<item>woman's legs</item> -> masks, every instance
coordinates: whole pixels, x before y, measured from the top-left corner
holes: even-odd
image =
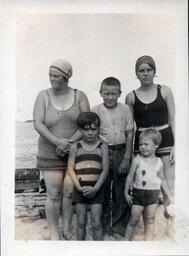
[[[86,234],[87,215],[87,206],[88,205],[84,204],[77,203],[76,206],[77,221],[77,225],[76,236],[77,240],[85,240]]]
[[[73,184],[70,177],[68,173],[66,172],[63,184],[63,191],[62,208],[62,212],[63,230],[63,234],[64,238],[69,240],[70,238],[71,228],[73,213],[72,196],[73,188]]]
[[[91,219],[93,230],[93,240],[95,240],[99,241],[103,240],[102,223],[102,208],[103,208],[102,204],[98,203],[94,204],[91,204]]]
[[[60,211],[62,192],[62,186],[64,173],[63,170],[45,170],[41,172],[44,178],[47,189],[46,212],[49,229],[50,236],[51,240],[59,240],[58,225],[60,215]]]
[[[172,197],[174,198],[175,186],[175,165],[170,165],[169,159],[169,155],[167,156],[165,156],[161,157],[162,161],[163,161],[164,169],[164,175],[167,182],[168,187]],[[166,206],[168,203],[168,201],[165,197],[165,202],[164,202]]]
[[[169,154],[168,156],[164,156],[160,158],[162,159],[164,166],[164,172],[165,178],[167,182],[167,185],[171,194],[172,198],[174,198],[175,194],[175,165],[170,165],[169,158]],[[174,217],[168,217],[167,215],[167,233],[169,237],[172,237],[174,232]],[[164,207],[166,207],[169,203],[169,201],[165,195],[164,196]]]
[[[155,215],[157,207],[157,204],[153,204],[146,206],[144,209],[143,215],[145,231],[144,236],[144,240],[152,240],[154,235],[154,229]]]
[[[144,207],[142,206],[136,205],[132,205],[131,211],[131,215],[129,221],[127,225],[125,236],[126,240],[129,241],[131,240],[136,227],[140,219],[140,217],[143,211]]]

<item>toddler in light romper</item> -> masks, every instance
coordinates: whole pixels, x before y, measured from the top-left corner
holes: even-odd
[[[151,128],[142,132],[139,138],[139,150],[140,154],[135,157],[132,162],[130,170],[126,180],[125,189],[125,196],[127,201],[131,207],[131,216],[127,226],[125,237],[126,237],[126,240],[131,240],[136,227],[142,214],[143,214],[144,220],[145,231],[144,236],[144,240],[152,240],[154,233],[154,225],[155,215],[157,207],[159,196],[161,187],[171,203],[172,200],[167,185],[163,175],[163,164],[160,158],[155,155],[156,150],[161,142],[161,134],[156,130]],[[132,196],[128,193],[131,186],[133,186]]]

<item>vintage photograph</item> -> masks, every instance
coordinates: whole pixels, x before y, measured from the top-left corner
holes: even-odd
[[[58,240],[68,247],[75,241],[85,241],[86,245],[90,242],[101,241],[100,247],[107,243],[112,246],[119,241],[124,249],[127,245],[142,246],[142,242],[154,243],[152,247],[158,249],[157,243],[167,243],[167,250],[171,249],[168,244],[186,247],[189,237],[189,219],[186,215],[187,210],[180,210],[186,203],[186,197],[181,197],[186,191],[186,182],[188,177],[182,169],[185,164],[186,141],[183,141],[183,136],[189,136],[186,132],[187,120],[178,114],[183,101],[183,115],[187,115],[186,88],[186,65],[182,69],[183,62],[183,48],[187,49],[183,42],[185,30],[181,31],[181,23],[176,18],[175,13],[161,12],[83,12],[29,12],[20,11],[15,14],[15,40],[14,51],[15,83],[15,138],[13,204],[14,229],[13,236],[16,243],[24,241],[45,241],[54,246]],[[185,128],[180,132],[181,121]]]

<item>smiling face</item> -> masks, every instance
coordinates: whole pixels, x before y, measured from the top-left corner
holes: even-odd
[[[139,141],[139,150],[142,156],[147,157],[149,157],[155,155],[155,152],[158,146],[156,145],[152,139],[148,136],[142,136]]]
[[[117,106],[117,102],[119,97],[120,97],[121,93],[120,88],[118,85],[109,85],[103,84],[101,89],[100,94],[103,99],[104,105],[108,108],[113,108]]]
[[[143,84],[147,84],[145,85],[151,84],[153,83],[153,79],[155,75],[155,72],[149,64],[144,63],[142,64],[138,67],[138,68],[136,73],[137,77],[140,81]]]
[[[87,142],[88,143],[92,143],[96,142],[97,138],[98,138],[99,130],[99,128],[95,125],[97,124],[92,124],[90,125],[85,125],[84,128],[80,128],[80,131],[82,135],[83,140]]]
[[[49,78],[51,85],[53,89],[58,90],[64,89],[64,86],[66,89],[67,85],[67,81],[69,81],[62,75],[61,74],[54,70],[50,69],[49,72]]]

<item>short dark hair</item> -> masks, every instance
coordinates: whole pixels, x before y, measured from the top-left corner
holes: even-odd
[[[160,132],[157,130],[152,128],[148,128],[150,129],[147,129],[140,134],[139,139],[141,139],[143,137],[149,137],[153,141],[155,145],[159,146],[162,140],[162,136]]]
[[[121,92],[121,83],[120,82],[117,78],[113,77],[109,77],[105,78],[101,83],[101,86],[100,91],[101,93],[103,85],[112,86],[112,85],[115,86],[119,87],[119,88]]]
[[[81,112],[78,117],[77,122],[78,127],[82,129],[86,126],[92,126],[90,125],[95,124],[99,129],[100,127],[100,119],[98,115],[96,113],[92,112]]]

